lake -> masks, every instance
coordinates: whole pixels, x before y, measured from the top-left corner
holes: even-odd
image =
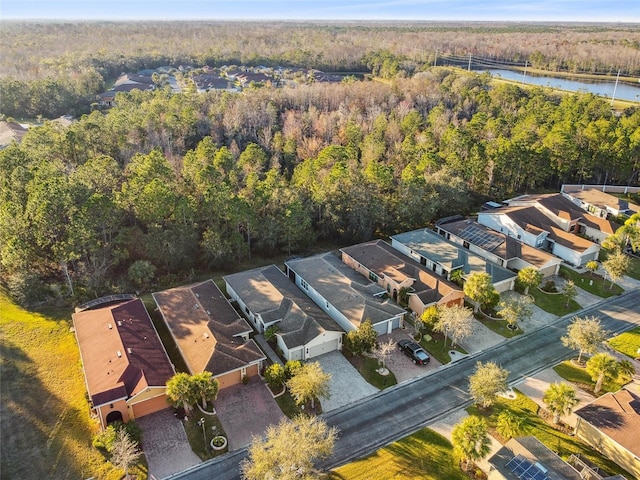
[[[589,80],[575,80],[545,76],[540,76],[527,73],[524,79],[524,83],[529,84],[543,86],[576,92],[586,92],[605,97],[610,99],[614,92],[615,78],[605,81]],[[640,79],[637,87],[619,82],[615,91],[615,99],[639,102],[640,96]],[[476,70],[477,73],[488,72],[493,76],[516,81],[523,83],[523,73],[515,71],[500,69],[488,69],[484,70]]]

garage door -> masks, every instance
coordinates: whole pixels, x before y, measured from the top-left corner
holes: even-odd
[[[378,334],[379,335],[383,335],[388,333],[387,328],[388,330],[388,321],[384,321],[377,324],[373,325],[374,328]]]
[[[138,418],[170,407],[168,403],[165,395],[160,395],[160,396],[149,399],[133,405],[132,407],[133,413],[133,418]]]
[[[335,339],[335,340],[327,342],[314,346],[309,349],[309,354],[307,355],[307,359],[311,358],[333,351],[338,350],[339,346],[339,339]]]

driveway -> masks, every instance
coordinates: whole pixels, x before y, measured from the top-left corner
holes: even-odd
[[[201,463],[200,459],[191,449],[182,422],[175,417],[172,409],[167,409],[136,419],[136,423],[141,427],[143,436],[142,445],[149,469],[149,478],[161,479]]]
[[[263,380],[258,377],[252,377],[247,385],[239,384],[220,390],[215,405],[218,416],[227,436],[230,451],[236,450],[250,444],[253,436],[262,436],[270,425],[279,423],[285,417]]]
[[[356,402],[371,395],[375,394],[379,390],[368,383],[340,352],[336,351],[311,359],[320,363],[322,370],[332,376],[329,383],[330,399],[321,399],[322,409],[325,413]]]
[[[505,338],[494,332],[473,317],[472,320],[472,331],[470,336],[465,339],[458,342],[460,346],[466,350],[470,354],[489,349],[505,341]]]
[[[518,325],[521,330],[526,333],[552,324],[559,317],[546,311],[531,303],[532,310],[532,314],[531,318],[519,322]],[[506,291],[501,294],[501,300],[521,295],[514,291]]]
[[[552,368],[548,368],[530,377],[525,378],[522,382],[515,386],[519,390],[534,401],[542,408],[547,408],[542,399],[545,392],[552,383],[561,383],[559,382],[569,383],[557,374]],[[575,411],[595,399],[592,395],[576,387],[576,396],[579,400],[579,404],[574,409]],[[572,427],[575,427],[577,417],[573,413],[567,416],[561,416],[561,420]]]
[[[431,359],[429,363],[423,366],[413,364],[410,358],[405,355],[402,351],[395,347],[385,365],[395,376],[398,383],[400,383],[425,375],[426,373],[437,369],[441,366],[440,362],[430,355]],[[409,329],[405,330],[397,329],[390,334],[382,335],[378,337],[378,343],[384,343],[390,340],[395,344],[401,339],[406,338],[411,338]]]

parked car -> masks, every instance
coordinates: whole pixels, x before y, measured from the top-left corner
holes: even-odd
[[[409,339],[403,339],[398,342],[398,347],[410,358],[411,358],[414,364],[422,365],[426,365],[430,360],[430,358],[426,351],[417,343]]]

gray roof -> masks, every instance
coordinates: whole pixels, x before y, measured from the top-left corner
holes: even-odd
[[[515,277],[515,273],[491,263],[479,256],[450,242],[435,232],[428,229],[420,229],[392,236],[391,238],[409,248],[423,257],[441,265],[450,272],[460,267],[466,275],[477,273],[489,273],[494,284]]]
[[[278,334],[289,348],[300,346],[309,342],[325,331],[334,331],[343,332],[342,328],[321,309],[292,282],[286,276],[277,266],[271,265],[252,270],[238,273],[224,277],[225,282],[234,290],[251,311],[261,316],[266,323],[280,320]]]
[[[344,264],[335,253],[326,253],[320,255],[286,262],[287,266],[303,279],[316,291],[335,308],[341,312],[355,326],[368,319],[374,324],[384,321],[396,316],[404,314],[405,310],[389,301],[379,297],[387,292],[376,283],[365,278],[359,273]]]

